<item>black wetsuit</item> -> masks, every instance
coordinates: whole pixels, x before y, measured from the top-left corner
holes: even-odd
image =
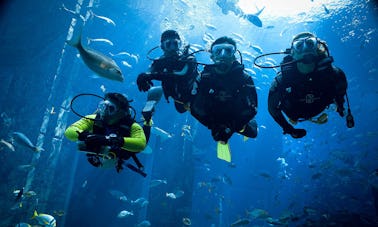
[[[244,72],[244,66],[235,60],[231,69],[227,74],[218,74],[215,70],[214,65],[206,66],[201,74],[200,80],[198,84],[198,92],[191,104],[191,114],[205,126],[212,130],[220,126],[225,126],[235,132],[239,131],[257,114],[257,95],[253,80],[249,75]]]
[[[343,109],[344,97],[346,93],[347,85],[345,74],[340,68],[336,67],[329,63],[317,67],[315,71],[307,74],[303,74],[299,72],[296,66],[296,62],[285,66],[281,67],[281,71],[274,80],[269,92],[268,105],[269,111],[274,119],[284,130],[286,132],[291,126],[285,118],[282,112],[284,112],[290,119],[295,121],[299,119],[307,120],[323,112],[331,103],[336,103],[338,107]]]
[[[175,106],[178,112],[182,113],[186,111],[184,105],[189,103],[193,97],[192,93],[194,81],[195,81],[198,75],[196,59],[192,55],[182,59],[177,56],[168,56],[170,57],[163,56],[153,62],[150,68],[151,76],[152,80],[158,80],[162,82],[162,86],[165,98],[168,100],[169,97],[172,97],[175,101]],[[173,74],[174,70],[177,72],[185,70],[187,71],[181,75]]]

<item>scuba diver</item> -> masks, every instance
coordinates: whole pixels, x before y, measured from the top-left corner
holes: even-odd
[[[154,106],[159,100],[162,94],[161,89],[152,89],[149,93],[145,109],[142,113],[145,119],[143,129],[135,120],[135,111],[130,105],[131,100],[129,100],[123,95],[119,93],[106,93],[104,98],[96,95],[94,96],[104,99],[98,103],[98,107],[95,113],[90,115],[84,116],[79,115],[72,107],[72,102],[81,95],[91,95],[93,94],[81,94],[75,97],[71,102],[71,108],[74,113],[82,117],[80,120],[74,123],[65,130],[65,137],[71,141],[82,141],[78,144],[79,150],[87,152],[87,158],[89,163],[96,167],[100,167],[104,168],[115,167],[117,172],[120,172],[123,168],[124,161],[131,157],[138,167],[129,164],[125,165],[129,168],[145,177],[147,175],[143,171],[143,166],[135,155],[144,150],[149,138],[152,122],[151,118],[154,110]],[[134,116],[132,113],[134,110]]]
[[[235,131],[236,132],[250,138],[255,138],[257,135],[257,125],[255,120],[253,119],[257,112],[257,95],[253,80],[244,70],[244,66],[236,59],[235,54],[237,50],[236,43],[232,38],[224,36],[219,38],[212,43],[211,48],[211,58],[214,64],[205,66],[198,81],[198,90],[190,106],[191,113],[197,120],[210,129],[214,140],[218,141],[222,144],[226,144]]]
[[[169,96],[173,98],[176,110],[180,113],[186,112],[189,108],[189,104],[193,96],[195,91],[193,87],[195,81],[198,75],[197,66],[197,62],[195,58],[192,54],[189,54],[189,44],[182,51],[181,44],[181,40],[179,34],[173,30],[167,30],[162,33],[160,48],[163,50],[164,54],[157,59],[150,59],[153,61],[148,72],[139,74],[137,78],[137,84],[139,91],[147,92],[153,85],[152,80],[156,80],[161,81],[163,92],[168,103]],[[149,51],[149,53],[159,47],[159,45]]]
[[[299,122],[308,120],[317,123],[326,123],[328,119],[328,115],[322,112],[332,104],[336,104],[338,114],[343,118],[345,114],[344,103],[344,96],[346,96],[348,104],[347,123],[348,128],[354,127],[354,121],[350,110],[348,98],[346,94],[347,86],[346,76],[342,70],[332,64],[333,60],[329,53],[326,43],[318,38],[313,34],[309,32],[304,32],[296,35],[293,39],[291,44],[291,48],[284,53],[289,55],[284,57],[283,62],[280,64],[281,70],[274,80],[269,91],[268,104],[269,112],[274,119],[283,129],[283,134],[289,134],[294,138],[303,138],[306,134],[306,129],[295,128],[291,125]],[[291,124],[285,119],[283,112],[288,117]],[[279,53],[270,53],[273,54],[281,54]]]

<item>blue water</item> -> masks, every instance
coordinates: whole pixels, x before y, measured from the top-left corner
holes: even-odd
[[[248,218],[252,221],[248,226],[269,226],[265,218],[255,218],[247,213],[257,209],[265,210],[271,218],[280,218],[285,212],[300,219],[289,221],[290,226],[304,225],[308,221],[327,223],[344,220],[356,214],[370,220],[377,219],[370,186],[368,182],[370,173],[378,167],[378,116],[377,95],[378,58],[377,7],[376,1],[305,1],[311,9],[294,13],[295,3],[286,1],[294,9],[287,11],[283,4],[281,11],[274,11],[267,1],[251,1],[250,13],[256,12],[258,8],[266,7],[260,16],[264,27],[259,28],[231,13],[224,14],[214,1],[185,0],[121,1],[40,1],[1,1],[0,98],[0,138],[11,143],[11,133],[17,131],[26,134],[34,144],[43,146],[45,151],[37,154],[25,147],[15,144],[15,152],[8,148],[4,143],[0,144],[0,171],[2,182],[0,188],[0,226],[13,226],[21,222],[37,224],[36,220],[30,219],[34,210],[55,216],[58,226],[136,226],[146,219],[154,226],[183,226],[182,217],[190,218],[193,226],[228,226],[240,218]],[[84,154],[77,151],[76,145],[63,137],[64,129],[79,118],[70,111],[69,102],[78,93],[104,94],[102,90],[125,93],[134,100],[133,104],[139,118],[147,95],[138,91],[135,83],[138,73],[146,71],[150,63],[146,56],[148,51],[159,44],[160,34],[167,29],[176,29],[186,42],[208,48],[207,37],[230,36],[238,40],[238,48],[242,53],[245,66],[255,71],[254,81],[258,89],[259,110],[256,117],[259,127],[259,137],[245,141],[238,134],[231,138],[232,164],[216,158],[216,145],[207,129],[198,123],[187,113],[179,115],[171,102],[161,101],[154,116],[154,125],[172,134],[172,138],[164,140],[153,134],[149,145],[154,153],[139,155],[149,177],[144,178],[126,169],[119,174],[112,170],[96,169],[88,164]],[[289,47],[291,38],[301,31],[309,31],[326,41],[335,60],[334,64],[345,71],[349,83],[348,94],[356,126],[349,130],[337,113],[329,110],[329,123],[322,125],[300,123],[308,132],[305,138],[295,139],[284,135],[267,111],[267,96],[270,84],[276,73],[272,70],[254,68],[248,53],[258,56],[251,45],[260,46],[264,53],[281,51]],[[91,9],[97,16],[89,17],[82,30],[84,44],[107,55],[128,52],[131,56],[121,55],[113,57],[124,73],[125,81],[121,83],[102,78],[93,78],[94,73],[84,65],[76,49],[65,44],[72,21],[77,17],[62,9],[63,5],[73,11],[78,5],[83,16]],[[84,115],[96,109],[98,99],[85,97],[77,102],[77,110]],[[16,203],[13,191],[23,187],[37,195],[22,198],[22,208]],[[109,190],[121,191],[129,199],[125,203],[110,194]],[[167,197],[166,193],[183,190],[185,195],[174,200]],[[149,188],[149,182],[155,179],[167,180],[167,184]],[[142,197],[150,202],[143,208],[130,202]],[[190,125],[193,138],[181,135],[183,125]],[[116,217],[121,210],[133,211],[134,215],[123,218]],[[87,44],[87,38],[109,40],[114,44],[98,41]],[[20,165],[33,164],[34,170],[20,170]],[[198,54],[197,59],[208,62],[208,54]],[[81,30],[80,21],[73,27],[75,36]],[[280,62],[282,56],[273,56],[274,61]],[[111,19],[115,25],[108,22],[100,16]]]

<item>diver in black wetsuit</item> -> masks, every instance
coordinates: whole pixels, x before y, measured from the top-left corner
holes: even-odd
[[[329,55],[326,43],[318,38],[314,34],[307,32],[296,35],[293,39],[289,55],[286,56],[281,64],[281,71],[274,80],[269,91],[268,106],[270,114],[274,119],[283,129],[284,134],[289,134],[294,138],[303,138],[306,134],[306,130],[294,128],[285,118],[283,114],[284,112],[289,119],[294,124],[299,121],[311,120],[316,123],[327,123],[328,117],[325,113],[321,113],[332,104],[336,104],[338,114],[342,117],[345,115],[344,100],[347,88],[347,81],[344,72],[339,68],[332,64],[333,58]],[[354,126],[353,118],[350,112],[349,103],[348,103],[347,126],[350,128]],[[321,114],[317,119],[313,118]]]
[[[137,78],[137,83],[139,91],[148,91],[153,85],[152,80],[156,80],[161,81],[163,92],[166,99],[172,97],[174,101],[176,110],[180,113],[186,112],[189,108],[189,104],[193,96],[192,92],[194,83],[198,75],[197,66],[197,62],[194,56],[189,54],[189,46],[186,46],[182,51],[181,46],[181,40],[179,34],[173,30],[167,30],[162,33],[161,38],[161,44],[160,46],[164,53],[160,58],[154,60],[148,72],[139,74]]]

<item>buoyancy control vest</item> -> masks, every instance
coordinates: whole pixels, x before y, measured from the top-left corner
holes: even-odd
[[[287,116],[293,120],[304,119],[309,119],[319,114],[333,102],[336,94],[335,90],[337,75],[331,63],[327,62],[326,64],[316,68],[313,72],[305,74],[300,73],[297,68],[295,61],[294,63],[282,66],[281,69],[281,75],[277,76],[276,79],[279,88],[282,95],[280,107]],[[290,60],[290,58],[286,57],[283,62]]]
[[[154,61],[151,67],[153,73],[160,73],[158,80],[162,81],[164,96],[168,102],[168,97],[172,97],[173,99],[183,103],[190,101],[193,84],[198,74],[197,68],[197,64],[194,57],[190,56],[185,59],[180,59],[176,56],[177,57],[163,57],[158,59]],[[174,71],[178,72],[178,71],[187,70],[183,75],[173,75]],[[187,64],[187,69],[184,68]]]

